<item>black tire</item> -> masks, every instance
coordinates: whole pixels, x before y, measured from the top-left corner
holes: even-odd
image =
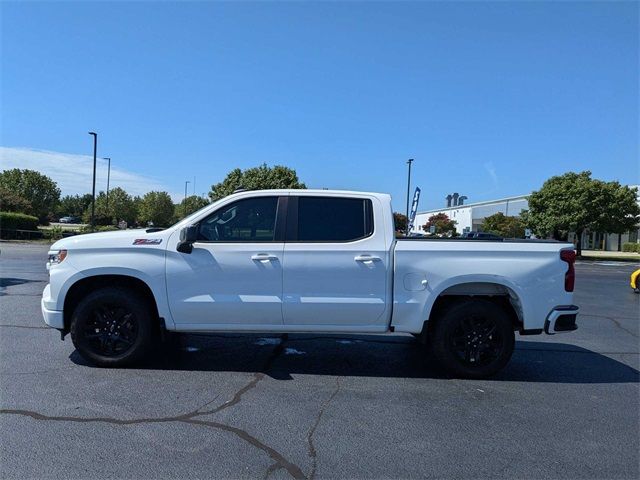
[[[106,287],[92,292],[83,298],[73,313],[70,330],[72,342],[80,354],[86,359],[99,366],[106,367],[120,367],[130,365],[141,359],[150,349],[152,342],[152,317],[151,310],[146,302],[132,291],[114,287]]]
[[[504,309],[488,300],[476,299],[452,304],[436,319],[434,327],[430,333],[430,347],[434,358],[444,370],[456,377],[480,379],[491,376],[498,372],[508,363],[514,350],[515,340],[513,324]]]

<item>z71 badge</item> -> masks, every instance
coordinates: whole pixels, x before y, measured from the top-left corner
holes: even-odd
[[[163,239],[136,239],[133,241],[133,245],[157,245],[161,243]]]

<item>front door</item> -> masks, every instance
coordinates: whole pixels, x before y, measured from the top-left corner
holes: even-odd
[[[198,223],[199,233],[191,254],[169,252],[167,258],[167,290],[171,312],[175,322],[183,329],[251,329],[251,326],[282,325],[282,265],[284,244],[276,230],[279,204],[283,206],[284,200],[274,196],[244,198],[222,207]]]

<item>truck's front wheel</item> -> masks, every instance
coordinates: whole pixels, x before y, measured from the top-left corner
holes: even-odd
[[[475,299],[452,304],[436,319],[434,327],[430,333],[430,344],[434,357],[445,370],[456,376],[470,378],[483,378],[495,374],[507,364],[514,350],[515,339],[513,326],[507,313],[499,306],[489,300]]]
[[[118,367],[128,365],[139,359],[146,353],[150,346],[152,337],[151,318],[147,304],[133,292],[124,289],[108,287],[91,292],[79,303],[72,316],[70,332],[73,343],[76,348],[83,357],[100,366],[109,367]]]

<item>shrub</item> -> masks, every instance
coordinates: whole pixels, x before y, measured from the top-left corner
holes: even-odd
[[[625,252],[633,252],[640,253],[640,243],[625,242],[622,246],[622,251]]]
[[[16,231],[20,230],[37,231],[38,221],[37,217],[15,212],[0,212],[0,238],[22,238],[21,232]]]
[[[0,228],[5,229],[37,230],[38,221],[37,217],[15,212],[0,212]]]
[[[115,231],[119,230],[118,226],[110,225],[105,226],[99,225],[95,227],[91,227],[91,225],[86,225],[77,230],[77,232],[81,234],[101,232],[110,231]]]
[[[45,231],[43,231],[44,237],[45,238],[53,240],[57,240],[61,239],[64,231],[63,230],[60,226],[55,226]]]

